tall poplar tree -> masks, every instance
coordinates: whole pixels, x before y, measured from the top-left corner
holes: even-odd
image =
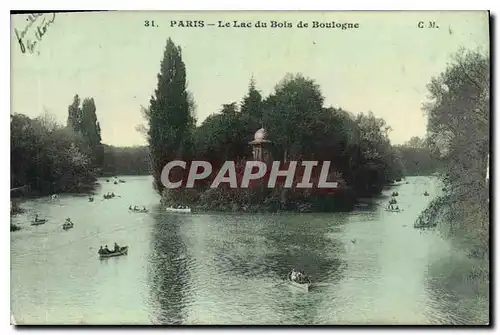
[[[81,132],[90,152],[89,152],[92,158],[92,162],[94,167],[101,167],[103,162],[103,147],[101,143],[101,131],[99,123],[97,119],[96,112],[96,108],[95,103],[93,98],[85,98],[82,104],[81,119]]]
[[[181,48],[176,46],[172,40],[168,38],[163,58],[160,65],[157,88],[150,100],[150,105],[145,114],[149,124],[148,137],[151,159],[150,159],[155,189],[161,194],[164,188],[160,179],[162,170],[169,161],[189,157],[192,145],[192,133],[195,121],[190,110],[189,98],[186,88],[186,68],[182,58]]]
[[[75,95],[73,102],[68,108],[68,112],[67,127],[76,135],[75,139],[78,139],[78,144],[81,149],[90,156],[93,167],[102,167],[103,159],[103,147],[101,141],[101,131],[99,123],[97,119],[95,102],[93,98],[85,98],[80,107],[80,99],[78,95]]]
[[[79,97],[77,93],[73,99],[73,100],[72,104],[68,106],[68,112],[67,127],[76,133],[80,132],[81,128],[80,129],[82,113],[80,106],[80,102],[81,102]]]

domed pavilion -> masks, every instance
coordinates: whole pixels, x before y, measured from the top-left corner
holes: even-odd
[[[254,136],[254,140],[248,143],[253,146],[253,159],[265,162],[269,162],[271,159],[271,155],[269,149],[269,147],[272,142],[267,139],[267,134],[266,129],[262,128],[257,130]]]

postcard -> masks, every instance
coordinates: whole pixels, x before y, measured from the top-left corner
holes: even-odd
[[[18,325],[489,325],[489,271],[490,109],[490,19],[488,11],[312,12],[233,12],[106,11],[96,12],[11,13],[11,235],[11,323]]]

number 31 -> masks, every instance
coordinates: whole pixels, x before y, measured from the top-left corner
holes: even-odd
[[[147,20],[145,21],[144,22],[144,26],[147,27],[155,27],[155,23],[153,19],[153,21],[149,21]]]

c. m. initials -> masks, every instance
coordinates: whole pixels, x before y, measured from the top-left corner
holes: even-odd
[[[439,27],[435,21],[428,21],[427,24],[425,22],[421,21],[419,21],[418,24],[418,28],[439,28]]]

